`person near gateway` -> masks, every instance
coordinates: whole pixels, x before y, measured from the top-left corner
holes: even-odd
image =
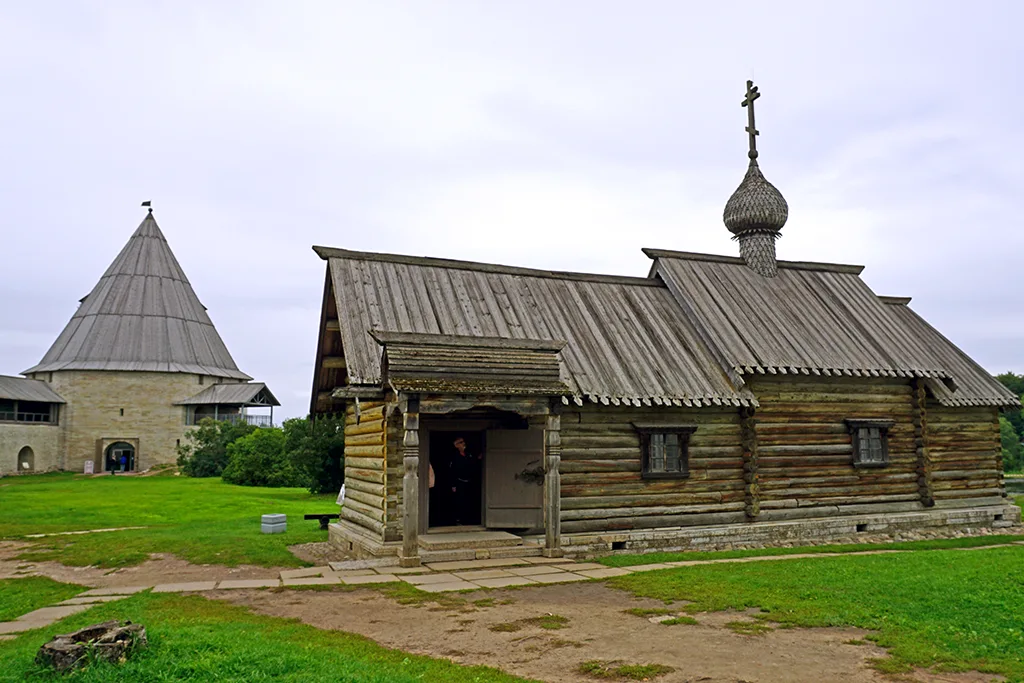
[[[478,454],[471,454],[467,449],[465,439],[459,435],[453,442],[455,451],[449,464],[449,474],[455,524],[478,524],[479,520],[481,468],[482,456]]]

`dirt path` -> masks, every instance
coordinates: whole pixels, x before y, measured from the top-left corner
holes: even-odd
[[[242,565],[235,567],[227,567],[220,565],[195,565],[170,555],[152,555],[151,559],[137,566],[114,569],[66,566],[53,561],[31,562],[15,559],[17,554],[30,546],[22,542],[5,541],[0,543],[0,579],[39,575],[48,577],[57,581],[95,587],[107,587],[141,585],[151,586],[162,583],[227,580],[232,579],[276,579],[284,568],[270,568]]]
[[[632,608],[665,608],[659,601],[639,599],[596,582],[523,588],[510,591],[482,591],[454,596],[467,602],[460,606],[402,605],[370,589],[341,592],[275,591],[218,591],[205,595],[248,606],[263,614],[294,618],[322,629],[337,629],[364,635],[386,646],[469,664],[487,664],[521,676],[556,683],[595,681],[577,672],[581,663],[590,660],[618,660],[631,664],[663,664],[676,670],[656,680],[665,683],[794,683],[832,681],[879,683],[892,681],[868,667],[868,659],[887,656],[884,650],[871,644],[848,644],[863,639],[867,632],[857,629],[778,629],[759,636],[737,634],[724,625],[729,622],[754,621],[749,615],[732,612],[696,614],[698,625],[664,625],[623,611]],[[993,676],[972,674],[935,675],[919,674],[910,679],[928,683],[943,681],[974,683],[993,680]],[[554,614],[567,619],[564,628],[551,630],[523,621]],[[473,600],[492,599],[488,606],[474,606]]]

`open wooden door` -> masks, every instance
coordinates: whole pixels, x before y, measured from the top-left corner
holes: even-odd
[[[518,529],[543,529],[543,476],[544,430],[525,429],[521,430],[489,430],[486,434],[485,479],[485,525],[489,528]]]

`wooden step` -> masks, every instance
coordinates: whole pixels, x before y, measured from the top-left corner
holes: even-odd
[[[511,547],[520,545],[524,542],[521,537],[503,531],[461,531],[457,532],[431,533],[419,535],[418,540],[420,548],[427,551],[434,551],[468,549],[485,549]]]

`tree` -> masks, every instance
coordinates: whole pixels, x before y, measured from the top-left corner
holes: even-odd
[[[239,438],[227,446],[229,462],[222,475],[223,480],[229,483],[248,486],[283,487],[308,487],[308,479],[305,474],[294,467],[285,450],[286,439],[284,431],[280,428],[271,427],[258,429],[249,434]]]
[[[243,421],[234,422],[216,421],[211,418],[204,418],[199,424],[197,428],[188,432],[185,438],[185,443],[177,447],[178,457],[177,462],[182,471],[189,477],[219,477],[229,462],[227,450],[228,445],[237,439],[253,432],[258,428]]]
[[[1004,417],[1000,417],[1000,433],[1004,471],[1011,472],[1015,472],[1024,469],[1024,448],[1016,431],[1008,419]]]
[[[1018,375],[1009,371],[996,376],[996,379],[999,381],[1018,397],[1024,396],[1024,375]],[[1017,435],[1019,441],[1024,441],[1024,411],[1018,410],[1005,410],[1004,414],[1006,418],[1012,425]]]
[[[344,418],[322,416],[312,420],[308,418],[297,418],[286,420],[283,425],[286,441],[285,449],[294,467],[305,474],[309,482],[309,488],[312,493],[338,492],[344,477]]]

